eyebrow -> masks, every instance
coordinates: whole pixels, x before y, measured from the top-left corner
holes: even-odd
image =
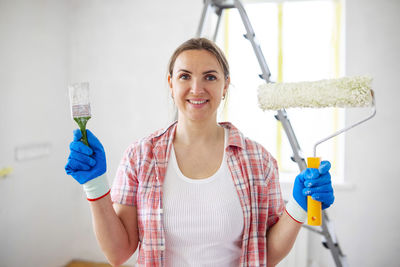
[[[204,72],[201,74],[215,73],[219,73],[215,70],[209,70]],[[192,72],[185,69],[179,69],[178,72],[186,72],[192,74]]]

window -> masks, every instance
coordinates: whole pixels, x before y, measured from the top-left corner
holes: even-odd
[[[272,75],[271,81],[293,82],[300,81],[309,81],[339,77],[343,75],[343,31],[342,4],[340,0],[311,1],[262,1],[244,2],[246,10]],[[291,161],[292,151],[284,131],[274,117],[275,111],[264,112],[258,107],[257,98],[257,88],[264,82],[258,76],[261,72],[257,59],[249,41],[242,37],[246,32],[237,9],[233,9],[224,12],[223,19],[225,26],[220,28],[221,32],[218,36],[217,43],[224,49],[231,67],[231,84],[227,105],[220,113],[220,120],[229,120],[243,131],[245,135],[262,144],[278,161],[280,172],[281,180],[292,179],[298,172],[297,163]],[[305,157],[312,156],[314,143],[344,126],[344,114],[343,110],[332,108],[323,109],[288,109],[287,112],[297,138]],[[318,146],[317,155],[324,159],[330,160],[333,166],[332,171],[334,181],[339,182],[343,181],[344,142],[343,134]]]

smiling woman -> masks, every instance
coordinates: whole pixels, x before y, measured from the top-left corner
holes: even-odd
[[[289,252],[306,217],[306,207],[301,206],[310,192],[328,207],[333,201],[333,191],[330,183],[329,162],[322,163],[319,170],[309,170],[299,175],[296,179],[292,198],[286,208],[281,195],[276,161],[264,147],[246,137],[233,125],[227,122],[217,123],[217,110],[229,87],[230,77],[228,64],[222,52],[213,42],[203,38],[195,38],[183,43],[174,53],[169,63],[168,82],[171,93],[178,110],[178,119],[167,128],[158,131],[130,145],[126,151],[119,166],[111,191],[111,196],[106,192],[107,186],[104,171],[106,166],[104,149],[99,140],[88,130],[90,149],[80,141],[80,131],[76,132],[72,143],[70,156],[66,168],[76,180],[87,179],[83,189],[91,192],[91,206],[96,236],[104,253],[112,264],[119,265],[126,261],[138,247],[138,266],[274,266]],[[81,164],[75,165],[73,159],[79,160]],[[91,177],[91,173],[97,173],[99,177]],[[320,187],[324,190],[322,197]],[[320,181],[328,181],[326,185]]]
[[[214,61],[216,60],[218,64],[212,63],[215,67],[216,64],[218,68],[206,70],[204,74],[208,73],[213,74],[212,72],[219,75],[219,78],[214,75],[208,75],[205,79],[210,80],[216,79],[223,80],[224,78],[226,85],[226,89],[225,87],[222,98],[224,101],[227,91],[228,87],[230,83],[230,70],[229,65],[225,56],[221,49],[214,43],[207,40],[207,39],[200,38],[198,39],[192,39],[185,42],[177,48],[171,57],[168,68],[168,77],[170,88],[172,83],[170,81],[173,76],[173,73],[177,58],[180,55],[184,52],[199,52],[204,53],[208,52],[209,54],[207,55],[209,60]],[[184,73],[183,79],[191,78]],[[222,68],[222,73],[217,72],[217,69],[219,69]],[[224,76],[221,77],[221,73]],[[213,57],[208,57],[211,55]],[[172,97],[172,91],[171,94]]]

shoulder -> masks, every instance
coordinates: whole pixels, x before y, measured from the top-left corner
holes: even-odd
[[[252,163],[257,162],[258,166],[262,166],[263,170],[267,172],[277,169],[277,161],[265,147],[256,141],[246,136],[237,128],[233,124],[228,122],[220,123],[220,125],[228,130],[228,145],[232,149],[236,150],[240,156],[249,159]]]
[[[252,154],[257,153],[255,154],[264,155],[262,156],[273,158],[266,148],[262,145],[256,141],[246,136],[236,127],[231,123],[229,122],[223,122],[219,124],[228,130],[228,146],[232,147],[236,147],[242,150]]]
[[[130,144],[126,150],[126,152],[133,155],[134,154],[142,154],[146,152],[152,151],[156,146],[161,146],[167,144],[170,140],[173,137],[176,125],[176,122],[173,123],[167,127],[159,129],[148,135],[143,137],[143,138],[137,140],[131,144]]]

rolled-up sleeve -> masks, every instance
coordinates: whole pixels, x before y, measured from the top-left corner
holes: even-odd
[[[267,223],[268,227],[269,227],[276,223],[279,219],[285,209],[285,205],[282,196],[279,180],[279,175],[277,163],[275,159],[268,153],[267,176],[266,178],[268,190],[268,210]]]
[[[111,196],[112,202],[125,205],[136,206],[137,204],[137,198],[136,198],[138,186],[137,172],[137,168],[138,164],[136,156],[136,149],[134,145],[132,145],[125,151],[117,170],[116,174],[111,190]]]

